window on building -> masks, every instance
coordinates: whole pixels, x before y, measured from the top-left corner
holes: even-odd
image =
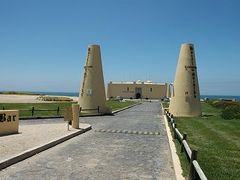
[[[152,88],[150,88],[150,92],[152,92]]]
[[[127,91],[129,91],[129,87],[127,87]]]

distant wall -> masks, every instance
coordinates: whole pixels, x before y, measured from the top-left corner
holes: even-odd
[[[107,96],[108,98],[120,96],[124,98],[136,98],[137,93],[139,93],[141,94],[141,98],[158,99],[162,98],[167,96],[168,85],[167,83],[163,84],[135,84],[137,83],[129,84],[120,84],[111,83],[111,81],[108,85],[107,92]]]

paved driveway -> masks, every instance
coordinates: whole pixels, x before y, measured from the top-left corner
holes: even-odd
[[[93,130],[72,139],[48,150],[26,160],[12,166],[0,172],[0,179],[89,179],[101,179],[105,180],[126,179],[175,179],[172,161],[170,151],[163,119],[161,115],[159,102],[146,102],[142,104],[121,112],[113,116],[89,117],[81,118],[81,122],[92,124]]]

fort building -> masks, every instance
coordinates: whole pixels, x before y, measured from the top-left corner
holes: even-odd
[[[159,99],[170,96],[170,91],[169,84],[167,83],[153,83],[152,81],[148,81],[144,82],[139,80],[138,81],[130,82],[110,82],[108,83],[107,92],[107,97],[110,98],[115,98],[119,96],[123,98],[130,99],[128,98],[137,99]]]

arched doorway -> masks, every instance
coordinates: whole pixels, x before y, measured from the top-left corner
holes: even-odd
[[[136,93],[136,99],[141,99],[141,93]]]
[[[142,97],[142,88],[140,87],[136,87],[135,90],[135,98],[137,99],[141,99]]]

